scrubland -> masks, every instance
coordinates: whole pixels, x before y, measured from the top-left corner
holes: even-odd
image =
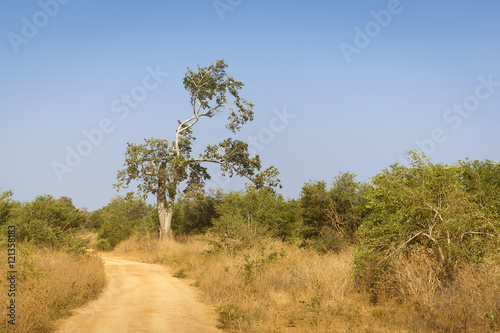
[[[104,283],[103,270],[98,258],[76,255],[90,246],[90,241],[77,236],[82,229],[92,230],[96,250],[112,251],[144,261],[169,266],[173,275],[198,288],[204,302],[214,307],[219,317],[219,327],[228,332],[497,332],[500,327],[500,162],[461,160],[453,164],[432,163],[422,152],[410,151],[408,166],[396,164],[387,167],[368,182],[360,182],[349,172],[334,177],[330,185],[323,181],[311,181],[303,185],[298,199],[287,199],[269,187],[249,187],[241,191],[208,191],[178,199],[173,208],[172,227],[177,241],[159,245],[157,241],[159,221],[156,207],[133,195],[114,197],[107,206],[88,214],[74,207],[69,197],[56,199],[49,195],[39,196],[32,202],[20,203],[11,199],[12,191],[0,193],[0,231],[7,236],[7,228],[16,227],[17,242],[60,251],[25,248],[25,255],[19,255],[19,323],[29,316],[37,326],[22,328],[29,332],[48,331],[54,320],[98,293]]]
[[[156,241],[139,240],[132,238],[121,243],[114,251],[123,255],[133,256],[147,262],[160,263],[169,266],[177,276],[201,290],[203,301],[215,307],[219,315],[219,327],[229,332],[493,332],[499,330],[500,302],[500,267],[493,261],[474,266],[469,265],[461,268],[455,281],[447,285],[442,285],[438,276],[439,270],[424,255],[398,259],[392,269],[391,279],[380,281],[378,301],[374,302],[369,291],[358,288],[354,278],[353,249],[346,249],[337,253],[320,254],[314,251],[299,248],[295,245],[275,240],[262,241],[255,245],[234,250],[221,248],[217,240],[207,237],[198,238],[189,237],[177,242],[159,246]]]

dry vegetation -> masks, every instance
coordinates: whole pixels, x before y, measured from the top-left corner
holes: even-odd
[[[384,293],[377,304],[370,303],[370,294],[356,290],[353,278],[352,251],[322,255],[277,241],[269,241],[250,248],[236,251],[217,250],[205,240],[190,239],[160,247],[153,241],[139,241],[132,238],[120,244],[115,250],[123,254],[138,257],[145,261],[161,263],[170,266],[178,277],[184,278],[192,285],[200,288],[207,303],[214,305],[219,313],[219,324],[225,331],[266,332],[493,332],[499,330],[500,304],[500,270],[497,264],[487,263],[480,267],[466,267],[461,270],[456,281],[448,286],[439,285],[435,275],[439,272],[424,256],[410,259],[399,258],[393,281],[384,281]]]
[[[385,281],[387,297],[393,297],[406,311],[404,323],[410,332],[494,332],[500,330],[500,267],[497,262],[488,262],[478,265],[465,265],[458,269],[458,273],[455,281],[451,281],[444,285],[438,277],[442,269],[424,255],[416,255],[411,258],[398,258],[393,268],[392,279]]]
[[[53,332],[55,323],[59,318],[69,315],[70,311],[97,297],[105,285],[104,266],[101,259],[94,255],[80,255],[59,251],[53,251],[46,249],[39,249],[26,246],[18,245],[17,250],[17,268],[16,317],[16,323],[15,327],[7,323],[6,319],[7,289],[7,280],[2,278],[2,291],[0,298],[2,306],[0,328],[0,332]],[[2,251],[0,258],[1,263],[7,263],[6,251]]]

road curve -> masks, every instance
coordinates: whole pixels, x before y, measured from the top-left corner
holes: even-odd
[[[73,316],[62,321],[57,332],[62,333],[73,333],[77,332],[96,333],[153,332],[157,333],[166,332],[192,333],[205,332],[222,332],[215,328],[215,316],[208,306],[198,301],[196,292],[181,281],[171,276],[167,269],[160,265],[143,263],[106,256],[103,257],[108,284],[100,298],[77,310]]]

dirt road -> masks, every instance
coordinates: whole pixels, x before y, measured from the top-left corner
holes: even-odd
[[[221,332],[215,328],[215,317],[210,308],[197,300],[196,292],[177,278],[172,277],[166,268],[160,265],[148,264],[111,257],[103,257],[105,264],[105,269],[108,280],[108,285],[99,299],[76,311],[75,315],[61,322],[58,332],[70,333],[153,332],[177,332],[181,333],[200,332]]]

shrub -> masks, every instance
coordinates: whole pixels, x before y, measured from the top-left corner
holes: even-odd
[[[215,207],[218,217],[213,221],[213,225],[209,231],[227,241],[235,240],[247,245],[252,243],[259,239],[271,236],[278,237],[284,239],[292,238],[300,227],[299,212],[297,205],[293,202],[288,202],[284,200],[282,196],[267,188],[258,189],[250,188],[243,192],[231,192],[226,194]]]
[[[40,245],[50,246],[56,248],[65,246],[71,247],[77,233],[84,224],[86,220],[86,215],[74,206],[71,199],[67,197],[63,197],[56,199],[50,195],[43,195],[35,198],[32,202],[28,202],[18,205],[11,210],[9,224],[15,225],[18,241],[22,242],[25,241]]]
[[[232,304],[222,305],[217,307],[217,311],[219,315],[217,328],[222,329],[228,329],[247,330],[251,328],[252,321],[251,316],[247,314],[240,308],[236,305]]]
[[[300,202],[305,229],[304,236],[306,240],[305,244],[322,252],[333,250],[339,250],[344,246],[355,241],[356,233],[366,214],[366,194],[369,188],[367,184],[355,181],[355,175],[350,173],[341,173],[335,178],[328,190],[324,181],[318,181],[307,183],[302,187]]]
[[[220,201],[222,196],[222,192],[213,192],[206,195],[199,195],[194,198],[182,198],[177,201],[174,207],[174,211],[172,227],[175,234],[199,234],[204,232],[212,226],[212,220],[218,217],[215,207]]]
[[[500,222],[486,205],[482,205],[475,190],[471,190],[470,182],[464,182],[464,167],[459,163],[455,165],[431,164],[425,155],[414,152],[409,152],[411,163],[409,167],[395,164],[372,179],[374,188],[367,195],[370,213],[359,230],[361,242],[358,248],[355,261],[358,280],[375,293],[379,286],[378,281],[385,275],[390,273],[391,262],[396,254],[411,255],[415,253],[424,253],[440,267],[439,276],[441,283],[451,283],[454,279],[460,264],[481,262],[485,256],[496,252]],[[487,181],[482,173],[476,173],[480,184]]]
[[[129,195],[125,197],[119,196],[112,199],[108,205],[92,213],[89,218],[94,221],[95,225],[100,225],[98,236],[98,240],[97,247],[102,250],[112,250],[117,244],[131,236],[135,231],[138,233],[150,232],[154,221],[154,212],[152,207],[147,205],[141,198],[135,197]]]
[[[0,192],[0,226],[5,225],[10,218],[11,216],[11,211],[12,211],[14,207],[18,205],[19,204],[11,199],[13,192],[11,191],[6,191],[4,192]]]

